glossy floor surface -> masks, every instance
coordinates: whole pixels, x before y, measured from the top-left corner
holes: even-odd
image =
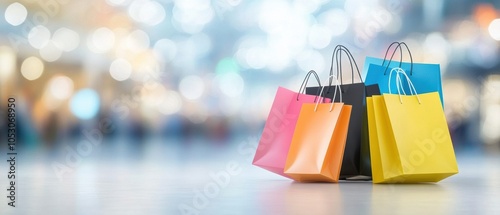
[[[420,184],[374,185],[369,182],[342,182],[337,184],[321,183],[296,183],[250,165],[251,155],[241,145],[225,146],[205,146],[201,143],[196,143],[188,147],[181,147],[159,141],[154,141],[139,147],[123,146],[119,143],[97,147],[88,155],[79,157],[78,164],[71,166],[65,159],[65,153],[57,155],[48,152],[26,153],[18,158],[18,171],[16,208],[7,207],[7,193],[4,188],[0,200],[0,214],[181,214],[426,214],[500,214],[500,156],[464,153],[458,153],[460,173],[436,184]],[[0,164],[0,184],[2,188],[7,187],[6,162]],[[54,170],[53,164],[67,165],[68,169],[64,172]],[[1,159],[6,160],[2,151]],[[58,179],[58,173],[63,174]]]

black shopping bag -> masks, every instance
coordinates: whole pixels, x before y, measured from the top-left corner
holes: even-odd
[[[345,179],[356,176],[362,175],[370,177],[371,175],[369,151],[369,146],[367,154],[365,149],[361,152],[362,141],[364,133],[364,127],[366,111],[365,103],[366,97],[366,87],[362,80],[362,78],[354,58],[348,49],[344,46],[338,45],[335,49],[332,55],[332,62],[330,72],[331,77],[333,74],[333,62],[336,58],[337,66],[337,75],[341,81],[340,87],[344,104],[352,105],[351,115],[345,149],[341,168],[340,179]],[[348,56],[351,65],[352,79],[352,83],[343,83],[341,73],[341,58],[343,52]],[[330,80],[328,88],[326,87],[322,96],[333,99],[334,97],[335,86],[332,86],[332,81]],[[306,94],[316,95],[319,87],[306,87]],[[354,66],[356,67],[361,83],[354,83]],[[335,96],[335,102],[339,102],[339,96]]]

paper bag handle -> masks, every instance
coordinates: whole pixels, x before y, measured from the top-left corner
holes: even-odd
[[[420,105],[421,103],[421,102],[418,94],[412,82],[409,77],[403,69],[399,67],[397,67],[390,70],[388,85],[389,91],[389,93],[392,94],[391,89],[391,77],[393,72],[396,71],[396,80],[398,83],[396,84],[400,101],[401,105],[402,103],[401,92],[401,88],[403,92],[406,96],[406,93],[403,88],[402,83],[400,76],[400,74],[404,75],[405,76],[409,86],[411,95],[415,95],[416,96],[419,103]]]
[[[335,88],[334,95],[332,99],[332,103],[330,107],[329,111],[330,113],[333,109],[333,105],[336,97],[337,89],[340,93],[340,103],[342,103],[342,93],[340,91],[340,86],[338,80],[338,78],[334,75],[330,75],[329,78],[330,81],[333,77],[335,77],[336,83]],[[315,107],[314,112],[316,112],[319,102],[319,99],[316,103]],[[321,90],[319,94],[320,95],[322,95],[323,91],[325,86],[323,86],[322,88],[321,86]]]
[[[336,61],[337,77],[340,77],[340,83],[343,84],[343,81],[341,71],[341,64],[342,50],[348,57],[350,62],[352,83],[354,83],[354,70],[353,61],[355,66],[361,82],[363,83],[363,80],[358,66],[351,52],[343,45],[337,45],[334,50],[332,54],[332,58],[330,71],[330,75],[333,75],[333,66],[334,58],[336,58]],[[330,80],[329,85],[331,85],[331,81]]]
[[[393,42],[388,48],[386,51],[382,65],[383,67],[385,64],[385,60],[386,62],[387,55],[390,49],[393,45],[397,44],[397,45],[392,54],[384,71],[384,75],[386,75],[387,69],[389,68],[390,64],[391,63],[394,56],[394,55],[399,48],[400,51],[400,55],[401,59],[399,65],[400,68],[402,65],[402,57],[403,57],[401,45],[403,45],[405,46],[408,53],[411,61],[410,68],[410,76],[412,75],[413,69],[413,58],[411,52],[409,48],[405,42]]]
[[[306,75],[302,83],[297,95],[296,99],[297,101],[299,100],[299,96],[300,94],[304,94],[304,92],[306,88],[306,86],[311,75],[311,74],[314,75],[316,80],[317,80],[318,84],[318,85],[321,89],[321,83],[319,77],[315,71],[314,70],[310,70]],[[316,102],[317,96],[314,101]],[[319,92],[319,89],[318,90]]]

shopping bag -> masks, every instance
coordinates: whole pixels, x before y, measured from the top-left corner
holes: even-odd
[[[363,143],[363,138],[364,116],[366,112],[365,101],[366,88],[355,60],[349,50],[344,45],[337,45],[333,51],[330,72],[330,76],[333,75],[333,69],[334,59],[336,62],[336,76],[340,78],[340,89],[344,104],[352,105],[352,109],[345,148],[340,176],[341,179],[351,178],[350,177],[362,175],[368,177],[356,179],[367,179],[371,176],[369,152],[365,151],[368,149],[367,144],[369,143]],[[342,77],[342,54],[345,53],[350,62],[351,72],[351,83],[344,83]],[[323,96],[329,98],[334,98],[334,92],[331,80],[328,86],[322,95]],[[320,87],[306,87],[306,94],[315,95]],[[355,74],[354,68],[359,76],[360,82],[356,84],[354,80]],[[361,152],[362,145],[366,144],[364,153]],[[337,96],[336,102],[339,102],[340,96]]]
[[[401,68],[395,68],[390,72],[397,71],[397,79],[401,74],[408,84],[411,95],[407,95],[401,85],[405,82],[401,80],[397,81],[398,94],[384,94],[379,96],[375,95],[367,99],[367,105],[369,125],[370,147],[373,183],[405,183],[428,182],[437,182],[445,178],[458,173],[458,167],[450,135],[438,92],[434,92],[419,94],[408,75]]]
[[[305,78],[298,93],[279,86],[274,101],[267,119],[252,163],[255,165],[280,175],[287,177],[283,172],[289,148],[297,120],[302,104],[307,103],[311,103],[313,104],[321,98],[316,95],[307,95],[302,92],[305,88],[310,76],[314,75],[319,85],[321,85],[319,78],[315,71],[310,71]]]
[[[351,106],[341,102],[327,103],[321,103],[318,100],[316,104],[303,104],[300,113],[291,143],[285,167],[285,173],[293,179],[302,182],[338,182],[339,178],[347,135],[347,133],[351,111]]]
[[[442,105],[444,107],[444,103],[442,89],[442,82],[440,68],[440,64],[414,63],[410,50],[405,42],[394,42],[389,46],[383,59],[371,57],[366,57],[363,70],[366,85],[378,84],[382,93],[388,93],[388,87],[387,83],[388,79],[388,74],[391,69],[397,67],[401,68],[409,75],[410,79],[417,90],[418,94],[438,91]],[[411,61],[409,62],[396,61],[392,60],[395,53],[399,50],[402,56],[402,46],[404,46],[408,52]],[[389,60],[387,59],[387,55],[392,46],[397,45]],[[408,86],[405,80],[402,80],[404,85],[404,89],[409,91]],[[394,82],[392,87],[395,87]]]
[[[371,179],[372,172],[371,167],[372,166],[371,162],[370,153],[369,124],[367,107],[368,103],[365,100],[365,110],[363,113],[363,119],[362,128],[361,141],[360,158],[361,156],[360,165],[360,170],[361,176],[370,176],[365,179]],[[367,99],[374,95],[380,95],[380,91],[378,85],[374,84],[375,85],[366,85],[365,89],[366,100]],[[357,178],[363,179],[359,177]]]

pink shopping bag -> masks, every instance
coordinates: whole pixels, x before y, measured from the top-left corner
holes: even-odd
[[[252,163],[255,165],[280,175],[291,178],[283,173],[290,145],[293,135],[295,127],[303,103],[315,103],[318,99],[322,99],[324,98],[314,95],[308,95],[304,94],[305,86],[311,74],[315,75],[320,87],[321,85],[318,77],[315,71],[310,71],[306,76],[298,93],[282,87],[278,88],[276,95],[262,133],[257,150]],[[330,102],[330,99],[325,99],[325,102]]]

